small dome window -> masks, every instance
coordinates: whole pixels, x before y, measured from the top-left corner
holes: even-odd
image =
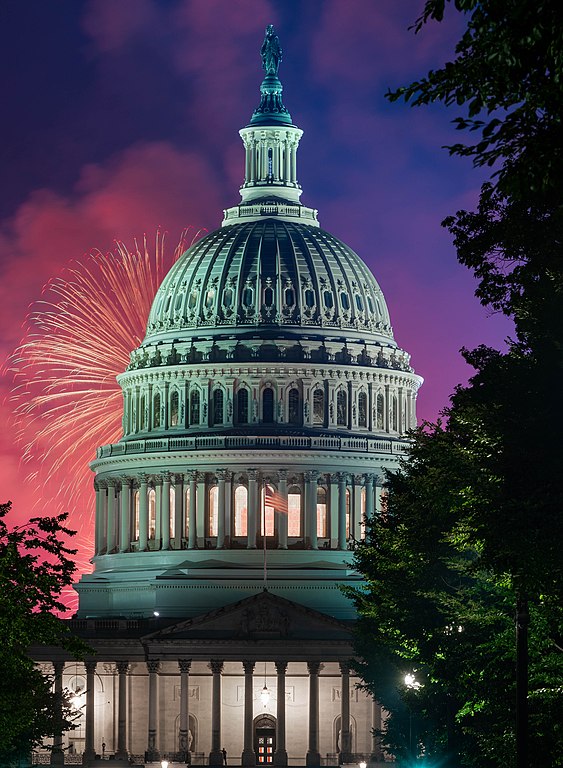
[[[195,309],[197,302],[197,298],[198,296],[197,291],[193,290],[190,294],[189,300],[188,303],[188,308],[191,310]]]
[[[180,308],[182,303],[183,295],[181,293],[177,295],[174,308],[177,312]]]
[[[330,291],[326,290],[323,294],[324,303],[326,308],[331,309],[332,309],[334,305],[332,293]]]
[[[253,290],[251,286],[246,286],[243,291],[242,302],[244,306],[248,308],[252,307],[253,303]]]
[[[374,307],[372,298],[369,294],[367,297],[368,308],[371,314],[375,313],[374,312]]]
[[[315,297],[313,289],[310,288],[305,290],[305,303],[307,307],[312,308],[315,306]]]
[[[267,287],[264,291],[264,305],[268,307],[272,306],[274,302],[274,293],[272,288],[271,287]]]
[[[233,292],[232,288],[225,288],[223,295],[223,304],[225,308],[231,308],[233,304]]]
[[[361,297],[358,293],[355,296],[355,301],[357,309],[359,312],[363,312],[364,310],[363,302]]]
[[[206,296],[206,300],[205,304],[208,309],[213,307],[214,300],[215,294],[215,290],[210,288],[207,292]]]
[[[348,294],[344,292],[341,292],[340,297],[341,305],[344,310],[347,311],[350,309],[350,304]]]
[[[284,299],[285,305],[290,306],[294,306],[295,302],[295,297],[294,292],[292,288],[286,288],[284,292]]]
[[[172,297],[171,295],[168,295],[165,302],[164,311],[165,313],[169,311],[171,303]]]

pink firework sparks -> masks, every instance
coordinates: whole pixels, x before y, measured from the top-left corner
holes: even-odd
[[[173,251],[166,252],[164,235],[157,231],[154,248],[149,247],[146,238],[131,251],[120,241],[110,253],[94,251],[82,260],[71,262],[58,277],[51,279],[44,287],[41,300],[35,303],[26,319],[23,339],[10,357],[6,367],[13,380],[12,401],[16,440],[22,449],[23,461],[30,468],[26,480],[36,488],[35,514],[69,511],[69,527],[76,529],[77,562],[79,573],[89,572],[93,541],[93,477],[88,465],[99,445],[117,441],[121,435],[122,395],[115,377],[127,367],[130,352],[143,340],[149,312],[158,287],[174,262],[202,233],[188,228]],[[75,607],[74,591],[65,597],[70,608]]]

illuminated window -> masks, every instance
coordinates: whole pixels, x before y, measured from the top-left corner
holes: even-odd
[[[149,539],[155,539],[156,533],[156,494],[155,489],[151,488],[148,492],[148,503],[149,525]]]
[[[178,425],[179,407],[179,395],[177,391],[173,390],[171,394],[170,401],[170,426],[174,427]]]
[[[313,424],[318,425],[324,425],[325,401],[324,391],[320,389],[315,389],[313,396]]]
[[[298,390],[294,388],[290,390],[288,399],[289,411],[288,417],[289,423],[294,424],[299,424],[301,420],[299,396]]]
[[[346,537],[347,541],[350,537],[351,523],[351,497],[350,490],[348,487],[346,490]]]
[[[153,428],[159,428],[161,425],[161,397],[159,393],[156,393],[153,400]]]
[[[190,425],[199,425],[200,421],[200,393],[198,389],[193,389],[190,393]]]
[[[367,394],[363,391],[358,394],[358,425],[361,427],[367,427]]]
[[[175,538],[175,489],[173,485],[171,485],[169,491],[170,518],[169,523],[169,532],[170,538]]]
[[[183,518],[184,522],[184,537],[187,538],[189,534],[189,516],[190,494],[190,490],[189,485],[185,488],[184,496],[184,500],[185,504],[184,509],[184,514]]]
[[[233,301],[233,289],[229,287],[224,289],[223,296],[223,303],[224,307],[228,309],[232,307]]]
[[[140,519],[140,495],[138,489],[134,493],[134,520],[133,541],[139,541]]]
[[[360,538],[364,540],[366,533],[366,523],[365,519],[366,513],[366,488],[362,487],[361,491],[360,500],[361,523],[360,524]]]
[[[217,536],[218,520],[218,486],[212,486],[209,490],[209,508],[207,534],[209,536]]]
[[[321,538],[327,538],[327,496],[326,489],[322,487],[318,487],[317,494],[317,536]]]
[[[237,397],[237,422],[240,424],[244,424],[248,423],[249,409],[249,393],[247,389],[243,388],[238,390]]]
[[[247,513],[248,493],[247,488],[243,485],[238,485],[235,490],[234,499],[235,505],[234,516],[234,536],[247,536]]]
[[[274,419],[274,393],[272,387],[268,387],[263,390],[262,397],[262,422],[268,424],[273,423]]]
[[[348,421],[347,416],[347,393],[342,389],[337,392],[337,425],[342,426],[346,426]]]
[[[215,294],[215,290],[213,289],[209,289],[206,294],[206,296],[205,305],[207,309],[211,309],[213,307]]]
[[[260,519],[260,535],[264,535],[264,525],[266,532],[266,536],[270,537],[274,535],[274,507],[270,504],[266,503],[267,496],[273,497],[276,491],[269,485],[262,489],[262,513]]]
[[[377,429],[384,430],[384,398],[382,394],[378,394],[377,397],[376,413],[377,415]]]
[[[288,496],[288,536],[293,537],[297,537],[301,535],[301,491],[297,486],[293,486],[289,489]]]
[[[213,425],[222,424],[224,420],[224,392],[220,389],[216,389],[213,393],[213,399],[212,422]]]

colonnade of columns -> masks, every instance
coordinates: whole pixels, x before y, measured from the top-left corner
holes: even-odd
[[[321,760],[319,745],[319,677],[324,665],[319,660],[307,662],[309,682],[307,724],[307,752],[305,758],[307,766],[320,766]],[[212,658],[207,664],[212,676],[209,765],[223,765],[222,744],[222,680],[224,660]],[[254,672],[256,660],[244,659],[241,663],[244,676],[244,701],[243,748],[240,765],[250,768],[256,765],[257,759],[254,747]],[[149,659],[146,663],[148,678],[148,707],[146,757],[150,762],[160,760],[158,724],[158,684],[161,662],[157,659]],[[289,765],[286,737],[286,684],[287,660],[276,660],[276,746],[273,758],[273,765],[283,767]],[[118,661],[115,667],[117,674],[117,700],[116,759],[126,760],[129,755],[127,740],[128,710],[127,679],[130,669],[128,661]],[[86,680],[84,715],[84,742],[83,763],[87,764],[96,758],[95,739],[95,674],[99,662],[89,660],[85,662]],[[181,658],[177,662],[180,679],[179,706],[179,759],[190,763],[189,724],[189,686],[192,660]],[[339,662],[341,678],[340,713],[340,763],[352,762],[354,758],[351,751],[350,684],[350,669],[347,662]],[[51,759],[53,765],[64,765],[63,733],[60,728],[55,731]],[[62,706],[64,662],[54,662],[55,689]],[[372,705],[372,728],[381,728],[381,707],[375,700]],[[372,759],[381,759],[381,750],[375,736],[372,742]]]
[[[274,498],[267,503],[274,507],[274,535],[278,549],[287,549],[289,544],[307,549],[317,549],[321,546],[345,551],[350,539],[360,539],[363,535],[363,519],[381,511],[382,478],[374,474],[349,475],[345,472],[324,474],[311,470],[291,478],[286,470],[279,470],[274,477],[262,475],[258,470],[250,469],[235,478],[234,473],[219,469],[214,474],[194,471],[153,475],[140,474],[135,477],[97,477],[95,481],[96,502],[95,546],[97,555],[134,551],[191,549],[213,547],[218,549],[229,548],[233,540],[249,549],[255,549],[263,522],[264,506],[264,489],[268,486],[274,489]],[[236,490],[241,485],[247,490],[244,510],[237,507]],[[242,537],[235,521],[242,515],[246,516],[246,534]],[[299,529],[299,535],[289,535],[289,517]],[[319,487],[325,492],[323,510],[319,505]],[[289,493],[297,507],[288,512]],[[319,524],[320,514],[327,517]],[[212,501],[211,494],[216,492],[216,498]]]

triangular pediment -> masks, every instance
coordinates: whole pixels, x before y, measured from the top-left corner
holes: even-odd
[[[327,615],[275,595],[265,590],[245,599],[168,627],[146,637],[145,640],[166,641],[197,639],[250,640],[290,640],[294,642],[301,639],[311,641],[317,639],[350,641],[351,633],[350,626]]]

